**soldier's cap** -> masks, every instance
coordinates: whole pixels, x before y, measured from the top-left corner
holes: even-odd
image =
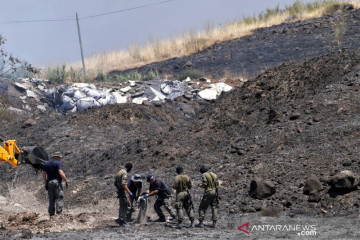
[[[57,152],[54,152],[52,156],[54,157],[58,157],[62,158],[63,156],[60,151],[55,151]]]
[[[136,182],[142,182],[142,176],[139,174],[135,174],[135,175],[131,177],[131,181]]]
[[[152,178],[153,180],[154,176],[150,174],[148,174],[146,178],[147,180],[148,183]]]

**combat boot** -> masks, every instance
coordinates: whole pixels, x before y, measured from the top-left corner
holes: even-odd
[[[202,221],[201,221],[195,226],[199,228],[204,228],[204,225]]]
[[[194,226],[194,220],[191,220],[191,222],[189,226],[187,227],[189,228],[193,228]]]
[[[166,222],[166,221],[165,217],[159,217],[158,219],[153,222]]]
[[[119,227],[124,227],[128,224],[127,223],[126,221],[119,221]]]
[[[182,229],[182,221],[178,221],[178,224],[174,227],[177,229]]]
[[[217,227],[217,221],[213,221],[212,227],[215,228]]]

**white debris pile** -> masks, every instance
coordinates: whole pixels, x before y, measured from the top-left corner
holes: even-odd
[[[77,83],[70,85],[63,85],[51,88],[46,91],[45,95],[48,102],[50,104],[61,112],[64,113],[70,112],[83,111],[91,107],[96,106],[103,106],[109,104],[116,104],[116,97],[108,92],[102,90],[98,90],[94,84],[81,84]]]
[[[45,112],[52,109],[56,109],[63,114],[84,111],[90,107],[99,106],[104,106],[110,104],[117,104],[128,103],[143,104],[144,101],[153,102],[172,100],[181,96],[194,100],[205,100],[210,101],[215,99],[223,92],[231,91],[232,87],[222,82],[214,83],[207,79],[192,80],[188,77],[186,80],[180,81],[164,80],[160,79],[147,81],[129,81],[121,83],[100,83],[96,84],[81,83],[65,84],[56,86],[52,86],[49,82],[37,79],[20,79],[11,84],[15,90],[16,96],[20,98],[23,104],[22,109],[31,112],[35,110],[41,112]]]

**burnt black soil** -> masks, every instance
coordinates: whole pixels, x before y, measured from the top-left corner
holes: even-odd
[[[228,73],[235,74],[240,74],[246,77],[254,77],[267,69],[285,62],[294,61],[321,56],[339,48],[347,48],[356,49],[360,47],[360,10],[348,10],[350,11],[338,12],[333,15],[328,15],[320,18],[303,21],[298,21],[291,23],[286,23],[266,28],[262,28],[254,31],[251,35],[230,41],[216,44],[207,48],[201,52],[187,57],[170,59],[166,61],[147,65],[143,67],[125,71],[113,71],[112,74],[124,74],[135,71],[144,74],[155,70],[161,73],[169,75],[180,76],[185,72],[194,71],[202,73],[207,76],[217,77]],[[344,21],[346,30],[343,36],[338,38],[335,37],[335,27],[340,21]],[[337,39],[342,43],[338,46]]]
[[[360,50],[346,48],[316,57],[294,62],[284,63],[269,69],[214,101],[209,103],[190,101],[182,97],[158,107],[141,105],[125,104],[92,109],[86,112],[65,116],[55,114],[37,119],[35,125],[25,128],[22,123],[1,125],[1,133],[9,139],[17,139],[20,146],[42,145],[49,153],[60,149],[64,154],[64,170],[71,181],[70,190],[81,189],[67,192],[67,201],[70,207],[85,206],[94,207],[93,203],[100,199],[114,199],[113,179],[118,169],[128,162],[132,162],[134,166],[132,173],[153,174],[171,186],[177,164],[182,164],[196,186],[200,181],[199,165],[210,164],[221,181],[221,217],[259,211],[270,205],[285,215],[302,214],[310,216],[346,216],[359,214],[360,194],[358,190],[343,194],[330,194],[327,179],[343,170],[352,170],[358,178],[360,170],[359,146],[360,134],[359,108],[360,96]],[[289,28],[287,33],[273,33],[269,38],[272,42],[279,35],[286,34],[280,39],[298,39],[299,47],[319,56],[324,53],[316,44],[308,46],[304,39],[311,38],[310,31],[294,31],[291,24],[273,28]],[[256,178],[273,181],[277,192],[264,200],[256,200],[249,196],[250,182]],[[319,202],[308,202],[308,196],[303,194],[303,186],[311,174],[317,175],[322,185]],[[42,183],[41,176],[33,173],[30,166],[19,168],[18,183],[27,185],[30,181]],[[15,169],[3,163],[0,169],[1,182],[0,192],[6,194],[6,184],[14,179]],[[326,25],[331,16],[295,25],[312,26],[320,22]],[[359,11],[352,11],[348,16],[354,18],[348,23],[353,26],[359,25]],[[198,187],[194,191],[194,201],[197,206],[202,192]],[[46,203],[45,192],[39,190],[36,194],[38,200]],[[258,44],[258,56],[266,44]],[[314,27],[315,35],[317,30],[330,28]],[[239,39],[226,44],[232,44],[245,39]],[[360,36],[358,31],[353,36]]]

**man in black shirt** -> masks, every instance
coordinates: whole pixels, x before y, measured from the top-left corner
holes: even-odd
[[[171,193],[170,191],[163,181],[156,179],[153,175],[149,174],[147,177],[147,182],[149,182],[150,186],[148,192],[144,197],[146,198],[157,195],[157,198],[154,205],[155,212],[158,214],[159,218],[154,222],[166,222],[165,216],[161,210],[161,206],[164,206],[165,208],[171,216],[173,220],[176,220],[177,218],[175,214],[170,205],[170,197]]]
[[[48,192],[49,202],[49,206],[48,211],[50,216],[53,216],[55,213],[55,204],[56,206],[56,213],[61,214],[64,203],[63,199],[64,195],[62,184],[62,180],[64,180],[68,189],[68,181],[65,174],[62,170],[62,165],[60,161],[62,157],[61,152],[55,152],[51,158],[44,165],[42,174],[44,183],[45,184],[45,188]]]

